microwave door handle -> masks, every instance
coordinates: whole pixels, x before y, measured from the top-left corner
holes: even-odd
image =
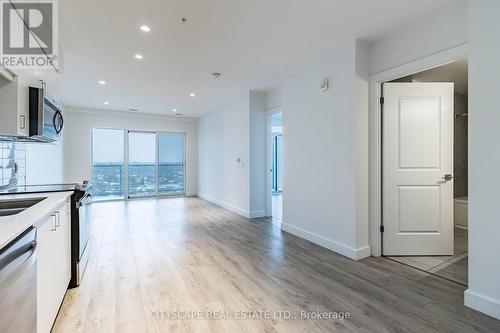
[[[62,130],[64,125],[64,119],[61,112],[58,110],[59,117],[60,121],[60,124],[59,131],[57,132],[59,135]]]
[[[56,132],[56,134],[60,134],[61,130],[62,132],[63,122],[63,118],[61,112],[58,110],[57,110],[53,117],[53,126]]]
[[[53,116],[52,119],[52,125],[54,129],[56,132],[57,134],[57,115],[58,117],[57,111],[56,111]]]

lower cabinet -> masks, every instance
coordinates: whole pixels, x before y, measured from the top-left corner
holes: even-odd
[[[62,302],[71,277],[71,238],[70,231],[71,225],[69,201],[52,213],[49,219],[38,228],[38,237],[37,279],[37,333],[46,333],[50,332]]]

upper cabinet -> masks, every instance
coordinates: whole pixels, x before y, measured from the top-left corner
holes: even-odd
[[[2,59],[0,69],[0,136],[19,137],[29,137],[29,86],[41,87],[41,80],[45,83],[46,92],[57,100],[59,96],[59,74],[62,70],[62,49],[58,42],[58,36],[57,3],[36,2],[16,3],[15,8],[12,3],[7,2],[3,8],[4,29],[2,41]],[[30,21],[36,19],[38,23]]]
[[[29,137],[29,86],[40,87],[42,81],[46,83],[46,88],[51,95],[58,99],[59,91],[59,74],[54,70],[25,70],[18,71],[11,81],[4,77],[0,77],[0,136]]]

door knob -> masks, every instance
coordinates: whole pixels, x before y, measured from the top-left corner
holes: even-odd
[[[453,179],[453,175],[451,174],[445,174],[442,178],[443,180],[448,181],[452,180]]]

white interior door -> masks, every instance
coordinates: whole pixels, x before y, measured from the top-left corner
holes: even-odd
[[[453,83],[386,83],[383,87],[384,98],[383,113],[383,255],[452,255],[454,251],[453,224],[453,98],[454,89]]]

